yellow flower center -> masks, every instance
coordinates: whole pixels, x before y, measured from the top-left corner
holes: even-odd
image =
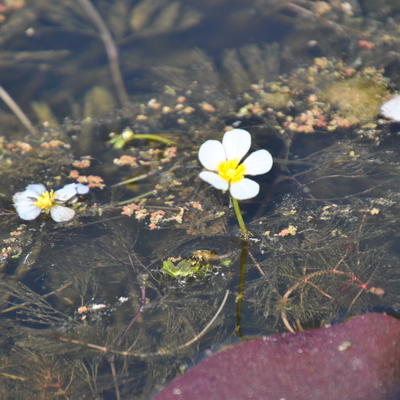
[[[244,178],[245,170],[246,170],[245,165],[241,164],[239,166],[239,160],[235,159],[224,161],[219,164],[217,168],[218,173],[220,177],[229,182],[234,183],[238,182]]]
[[[44,211],[49,211],[55,204],[55,194],[54,190],[50,190],[52,191],[46,191],[41,194],[35,202],[35,205],[39,208],[46,210]]]

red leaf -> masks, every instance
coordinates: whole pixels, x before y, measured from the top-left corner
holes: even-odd
[[[156,396],[154,400],[338,400],[400,400],[400,321],[388,315],[372,313],[353,318],[347,322],[330,327],[295,333],[279,334],[252,340],[235,345],[212,356],[173,381],[169,386]]]

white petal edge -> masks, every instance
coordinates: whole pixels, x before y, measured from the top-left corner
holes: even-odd
[[[20,218],[24,220],[33,220],[38,217],[41,211],[41,209],[37,207],[32,204],[28,205],[26,205],[16,206],[16,210]]]
[[[271,154],[265,149],[261,149],[256,151],[252,153],[244,160],[242,164],[244,164],[246,169],[245,170],[245,175],[257,175],[264,174],[270,171],[273,165],[273,159]]]
[[[199,175],[200,178],[214,187],[218,189],[223,191],[228,190],[229,186],[228,182],[215,173],[207,171],[202,171]]]
[[[198,155],[200,163],[207,169],[216,171],[219,164],[226,160],[224,148],[221,142],[214,140],[208,140],[203,143],[200,147]]]
[[[23,199],[16,202],[14,202],[14,206],[17,210],[21,208],[33,207],[37,207],[34,200],[28,199]]]
[[[26,186],[25,191],[27,191],[35,193],[35,197],[39,197],[41,194],[47,190],[45,186],[42,184],[30,184]]]
[[[225,151],[226,157],[228,160],[235,159],[240,160],[246,155],[250,148],[251,144],[251,136],[249,132],[245,130],[241,129],[232,129],[234,130],[227,131],[224,135],[222,143]]]
[[[76,183],[72,183],[64,186],[63,188],[59,189],[55,192],[55,196],[57,200],[59,200],[63,202],[65,202],[71,199],[77,195],[76,186],[75,188]]]
[[[258,183],[250,179],[245,178],[240,181],[236,183],[232,183],[230,187],[230,193],[232,197],[238,200],[244,200],[252,198],[257,196],[259,192],[260,188]]]
[[[75,215],[75,211],[73,209],[66,207],[58,205],[55,206],[50,209],[50,214],[53,220],[57,222],[62,222],[71,220]]]
[[[386,118],[391,119],[395,121],[400,121],[400,95],[398,95],[383,104],[380,109],[382,115]]]
[[[76,192],[81,195],[86,194],[89,192],[89,187],[90,186],[79,183],[75,183]]]
[[[34,198],[32,197],[34,193],[29,191],[24,191],[22,192],[18,192],[13,195],[13,199],[14,205],[32,205],[35,201],[37,197],[35,193]]]

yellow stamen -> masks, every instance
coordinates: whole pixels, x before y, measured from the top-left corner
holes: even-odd
[[[49,211],[55,204],[55,194],[54,190],[50,190],[52,191],[46,191],[41,194],[35,202],[35,205],[39,208],[44,209],[42,210]]]
[[[241,164],[239,166],[239,160],[235,159],[224,161],[219,164],[217,168],[218,173],[220,177],[229,182],[234,183],[238,182],[244,178],[245,170],[246,170],[245,165]]]

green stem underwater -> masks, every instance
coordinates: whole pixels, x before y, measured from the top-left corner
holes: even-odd
[[[157,141],[164,143],[168,145],[174,145],[177,143],[174,141],[159,135],[155,134],[135,134],[134,139],[141,139]]]
[[[231,198],[232,202],[235,213],[240,229],[242,235],[244,239],[247,239],[248,237],[248,231],[244,222],[243,218],[239,205],[238,200],[232,197]]]

